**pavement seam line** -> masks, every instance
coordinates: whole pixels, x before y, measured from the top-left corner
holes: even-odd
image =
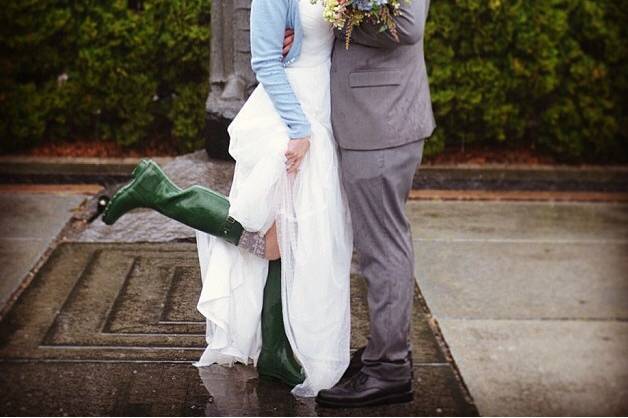
[[[450,317],[440,316],[440,320],[464,321],[475,322],[483,321],[500,322],[628,322],[628,318],[615,317],[613,318],[579,318],[575,317],[553,318],[544,317],[538,318],[482,318],[478,317],[474,318],[468,317]]]
[[[456,243],[494,243],[499,244],[503,243],[526,244],[585,244],[589,245],[593,244],[608,245],[623,245],[628,244],[628,240],[619,239],[615,240],[607,240],[585,239],[580,240],[576,239],[559,239],[555,240],[539,239],[494,239],[472,238],[421,238],[413,238],[413,242],[433,242]]]

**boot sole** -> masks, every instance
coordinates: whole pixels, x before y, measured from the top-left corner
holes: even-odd
[[[291,388],[296,387],[294,386],[299,385],[304,382],[300,382],[298,383],[290,382],[286,381],[283,377],[279,376],[276,376],[268,374],[259,374],[260,380],[264,380],[268,382],[279,383],[280,383],[287,386]]]
[[[275,374],[266,373],[262,374],[259,374],[260,379],[263,379],[284,384],[288,386],[293,387],[297,386],[299,384],[304,383],[301,381],[297,383],[296,383],[278,374]]]
[[[382,405],[411,402],[413,399],[413,391],[408,392],[388,394],[384,396],[363,401],[347,402],[318,399],[317,397],[316,402],[319,406],[331,408],[351,408],[368,407]]]

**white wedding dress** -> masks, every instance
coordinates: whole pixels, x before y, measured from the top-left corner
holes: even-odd
[[[256,88],[228,129],[231,139],[229,151],[236,161],[235,171],[230,196],[230,214],[248,230],[266,232],[276,220],[282,259],[282,303],[285,329],[296,358],[304,368],[306,380],[291,391],[295,396],[315,396],[319,390],[333,386],[340,378],[349,362],[350,324],[349,280],[352,249],[352,235],[349,211],[341,187],[337,152],[330,121],[330,76],[331,54],[334,38],[332,28],[324,21],[322,5],[300,0],[300,10],[304,33],[301,55],[286,70],[291,85],[312,127],[311,145],[296,176],[288,176],[285,167],[285,153],[289,139],[287,129],[261,84]],[[202,289],[197,308],[207,319],[206,339],[208,346],[196,366],[201,367],[216,363],[225,364],[257,362],[262,343],[260,325],[263,291],[268,269],[268,262],[244,250],[197,230],[197,244],[202,277]]]

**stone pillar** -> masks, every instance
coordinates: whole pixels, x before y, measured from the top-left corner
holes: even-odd
[[[207,151],[210,156],[220,158],[227,158],[228,138],[226,127],[238,112],[252,91],[256,84],[255,76],[250,66],[250,36],[249,21],[251,0],[214,0],[212,4],[211,17],[212,33],[210,63],[210,93],[206,103],[206,108],[208,116],[207,133]]]

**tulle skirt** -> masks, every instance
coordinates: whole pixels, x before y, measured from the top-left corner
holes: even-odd
[[[341,185],[337,151],[330,124],[329,62],[309,67],[289,67],[287,71],[290,82],[312,126],[311,146],[297,174],[289,176],[285,169],[285,152],[289,139],[287,129],[262,86],[257,87],[228,129],[231,139],[229,152],[237,162],[229,198],[231,203],[230,214],[248,230],[265,233],[276,221],[282,260],[282,301],[285,330],[296,357],[305,370],[306,380],[291,391],[295,396],[315,396],[319,390],[333,386],[340,378],[349,363],[350,323],[350,294],[349,290],[352,243],[350,216]],[[207,318],[207,348],[196,365],[200,367],[216,363],[225,364],[257,362],[261,347],[261,329],[260,324],[263,292],[269,263],[237,247],[197,230],[197,243],[203,284],[197,309]]]

